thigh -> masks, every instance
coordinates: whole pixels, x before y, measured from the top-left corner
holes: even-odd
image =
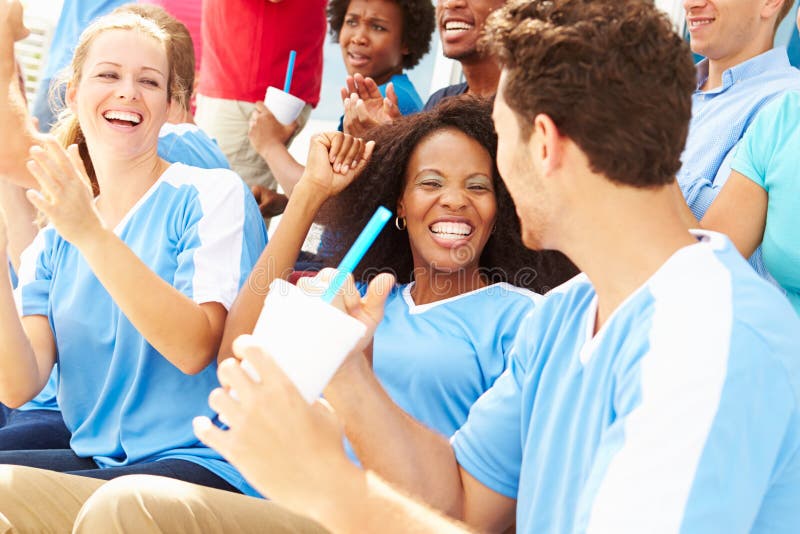
[[[78,456],[70,449],[55,449],[51,450],[30,450],[0,451],[0,465],[16,465],[32,467],[59,472],[65,472],[98,468],[97,464],[90,458],[82,458]]]
[[[72,476],[50,471],[21,466],[0,465],[0,532],[32,532],[70,533],[75,519],[84,503],[94,491],[102,485],[103,481]]]
[[[165,459],[160,461],[140,463],[127,466],[85,470],[74,470],[70,474],[106,480],[110,480],[129,475],[153,475],[175,479],[199,485],[237,493],[240,492],[222,478],[204,467],[193,462],[175,459]]]
[[[0,429],[0,451],[34,450],[45,449],[69,449],[71,435],[64,422],[60,412],[51,410],[32,410],[28,411],[12,410],[8,416],[6,426]]]
[[[251,533],[325,533],[325,529],[311,520],[264,500],[198,486],[162,477],[140,476],[117,478],[105,484],[87,500],[75,523],[75,533],[116,532],[179,532],[188,534]]]

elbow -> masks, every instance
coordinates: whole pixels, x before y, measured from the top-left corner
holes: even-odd
[[[22,406],[35,397],[35,392],[32,396],[29,392],[19,390],[18,388],[12,388],[4,387],[0,393],[0,403],[11,409],[16,409]]]
[[[205,370],[216,358],[216,350],[209,350],[204,346],[203,348],[183,354],[175,358],[170,359],[171,363],[183,373],[191,376],[199,374]]]

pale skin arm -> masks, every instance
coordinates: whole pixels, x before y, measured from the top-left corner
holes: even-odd
[[[25,189],[13,183],[0,179],[0,208],[5,214],[8,230],[8,243],[7,250],[8,256],[15,270],[19,269],[21,252],[32,242],[38,231],[36,223],[36,211],[32,204],[27,200]]]
[[[290,154],[286,144],[297,128],[297,124],[285,125],[281,124],[264,105],[261,101],[257,103],[250,120],[248,136],[253,147],[267,163],[275,178],[287,195],[291,196],[293,190],[303,174],[304,168]]]
[[[416,421],[396,405],[379,383],[372,370],[370,361],[361,354],[353,354],[340,369],[325,391],[325,398],[334,408],[344,424],[346,434],[362,465],[403,490],[420,497],[427,504],[465,522],[480,531],[501,532],[513,523],[516,506],[516,501],[490,490],[461,468],[447,439]],[[346,285],[343,294],[346,311],[367,325],[371,337],[382,317],[382,306],[376,305],[377,297],[360,299],[354,288]],[[385,297],[391,285],[379,277],[370,286],[370,290]]]
[[[216,356],[223,329],[226,313],[225,306],[216,302],[197,304],[150,270],[111,229],[106,228],[95,208],[90,185],[76,146],[72,145],[67,152],[49,135],[44,142],[45,148],[33,147],[30,153],[32,160],[27,167],[39,183],[40,191],[31,190],[26,194],[32,204],[42,212],[62,237],[74,245],[81,253],[98,279],[125,315],[148,342],[169,361],[184,373],[194,374],[203,370]]]
[[[730,177],[720,191],[717,197],[707,211],[701,223],[703,228],[724,233],[728,236],[741,254],[746,258],[750,257],[762,242],[765,229],[768,201],[768,193],[756,183],[736,171],[732,171]]]
[[[56,351],[52,333],[46,317],[37,315],[20,318],[14,300],[11,288],[7,261],[0,261],[0,402],[12,408],[18,407],[32,399],[45,385],[55,361]],[[8,245],[5,220],[0,212],[0,250],[4,250]]]
[[[274,501],[296,512],[310,517],[336,533],[375,532],[399,533],[418,532],[467,532],[469,527],[454,522],[396,490],[373,473],[360,470],[349,461],[343,450],[341,428],[334,414],[320,402],[309,406],[274,361],[247,336],[241,336],[234,345],[235,356],[219,365],[220,382],[226,389],[216,389],[210,396],[209,403],[230,425],[230,430],[221,430],[204,417],[195,419],[195,432],[202,441],[218,451],[244,474],[248,481]],[[241,369],[240,360],[247,360],[264,381],[257,383]],[[238,400],[234,400],[228,393],[229,388],[237,390]],[[272,406],[271,410],[262,410],[265,405]]]
[[[17,0],[0,0],[0,122],[3,126],[4,135],[0,148],[0,172],[5,178],[25,187],[32,187],[35,183],[25,165],[29,148],[36,143],[36,130],[28,114],[25,100],[19,86],[16,63],[14,57],[14,43],[26,37],[29,32],[22,22],[22,7]]]
[[[375,145],[337,132],[316,135],[312,140],[309,150],[308,165],[289,202],[279,225],[237,296],[228,316],[219,354],[220,361],[231,356],[231,346],[235,338],[242,334],[252,333],[271,282],[278,278],[285,279],[291,274],[305,238],[319,209],[328,198],[344,189],[365,166]]]

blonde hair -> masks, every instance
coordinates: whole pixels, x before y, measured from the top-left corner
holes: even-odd
[[[70,84],[75,86],[80,82],[83,68],[90,49],[96,38],[106,31],[119,30],[136,31],[153,38],[163,44],[168,63],[167,101],[170,102],[176,83],[170,55],[170,35],[152,20],[133,13],[113,13],[97,19],[86,28],[81,35],[70,65],[59,76],[57,83],[53,84],[50,95],[51,104],[54,109],[61,108],[58,119],[51,132],[65,148],[73,143],[78,145],[80,154],[92,184],[95,195],[99,193],[96,176],[83,133],[75,113],[62,102],[56,102],[55,94],[63,94],[62,88]]]
[[[173,87],[173,99],[185,110],[190,111],[190,103],[194,86],[196,65],[193,41],[190,33],[186,26],[167,12],[163,7],[152,4],[125,4],[115,9],[112,13],[133,13],[153,21],[169,35],[168,52],[170,58],[172,73],[175,79]]]

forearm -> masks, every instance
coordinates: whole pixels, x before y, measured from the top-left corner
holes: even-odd
[[[387,483],[374,473],[361,471],[354,466],[337,473],[335,486],[330,488],[326,495],[320,496],[321,505],[310,510],[314,519],[335,533],[379,532],[392,533],[462,533],[470,531],[465,525],[457,524],[425,505],[405,495]]]
[[[291,196],[294,188],[297,184],[302,176],[304,171],[304,166],[300,165],[290,154],[287,147],[279,143],[271,143],[258,152],[262,157],[266,161],[276,180],[283,189],[287,196]]]
[[[30,146],[35,143],[33,126],[30,120],[25,100],[20,90],[17,78],[13,49],[13,39],[4,35],[0,37],[0,123],[3,127],[5,133],[3,141],[0,145],[0,174],[6,175],[15,182],[29,186],[35,183],[32,177],[25,166]]]
[[[271,282],[278,278],[287,279],[292,272],[303,243],[324,198],[311,187],[305,187],[301,184],[290,198],[279,225],[240,291],[227,317],[224,334],[219,353],[220,361],[232,355],[232,343],[239,335],[252,333],[258,318]]]
[[[364,467],[371,470],[403,490],[420,497],[424,502],[457,518],[463,518],[463,489],[459,470],[452,447],[445,437],[419,423],[398,407],[385,391],[364,359],[349,360],[325,391],[325,395],[344,424],[345,432],[359,459]]]
[[[40,370],[32,345],[22,325],[14,300],[10,284],[8,266],[6,261],[0,261],[0,402],[10,407],[17,407],[32,399],[43,388],[51,368]]]
[[[221,335],[221,327],[215,328],[206,312],[196,303],[161,278],[147,266],[110,230],[101,228],[94,231],[77,246],[98,279],[127,318],[148,342],[169,361],[184,373],[193,374],[199,372],[207,366],[216,355]]]
[[[20,256],[23,250],[32,242],[38,231],[36,223],[36,210],[27,199],[23,188],[0,179],[0,207],[5,213],[8,229],[8,255],[15,270],[19,270]]]

